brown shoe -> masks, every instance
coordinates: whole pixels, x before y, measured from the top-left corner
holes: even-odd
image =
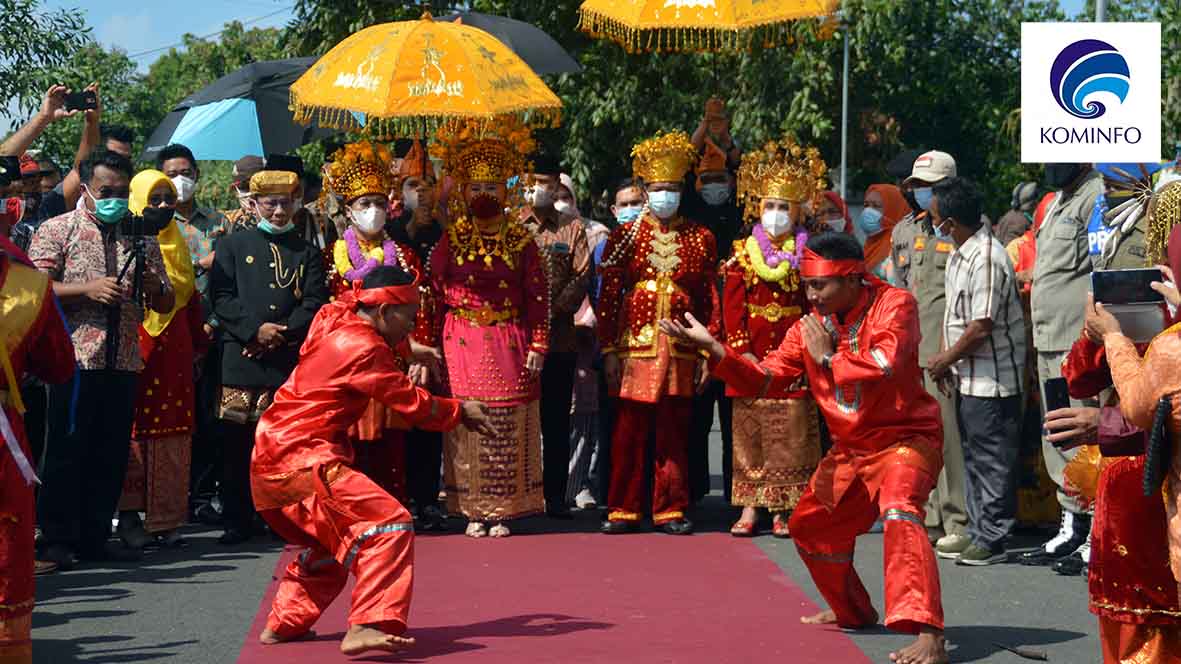
[[[35,560],[34,567],[34,576],[41,576],[56,573],[59,569],[59,565],[55,562],[42,560]]]

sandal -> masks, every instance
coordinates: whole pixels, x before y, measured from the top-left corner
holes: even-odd
[[[731,525],[730,534],[735,537],[755,537],[756,525],[754,522],[744,522],[740,520]]]
[[[484,523],[474,521],[469,523],[465,531],[465,535],[474,538],[483,538],[489,534]]]
[[[788,516],[783,513],[775,514],[773,521],[773,526],[772,535],[777,538],[784,539],[788,539],[791,537],[788,523]]]
[[[511,534],[510,530],[505,526],[503,524],[497,523],[489,529],[488,533],[491,538],[505,538],[510,536]]]

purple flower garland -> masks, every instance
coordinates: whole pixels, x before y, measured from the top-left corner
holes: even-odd
[[[344,238],[350,261],[355,268],[346,272],[344,278],[350,282],[363,279],[379,265],[376,259],[367,257],[360,248],[355,229],[351,226],[344,231]],[[394,241],[387,238],[382,242],[383,254],[383,265],[388,266],[394,266],[398,265],[397,249]]]
[[[801,229],[795,236],[795,253],[790,253],[774,248],[764,227],[760,224],[755,226],[752,233],[761,250],[765,264],[772,269],[776,268],[785,260],[789,262],[793,269],[799,269],[804,247],[808,238],[806,230]]]

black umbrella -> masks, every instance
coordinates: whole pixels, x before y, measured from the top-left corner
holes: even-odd
[[[487,32],[503,43],[526,63],[539,75],[582,72],[582,68],[574,58],[554,39],[544,31],[529,23],[496,15],[491,15],[475,12],[459,12],[437,19],[441,21],[454,21],[458,19],[465,25],[471,26]]]
[[[330,135],[335,132],[312,125],[305,127],[295,123],[289,107],[289,86],[316,61],[314,56],[251,63],[223,77],[179,102],[152,133],[139,159],[151,162],[160,150],[170,143],[181,142],[191,149],[197,159],[214,159],[235,160],[247,154],[282,154],[287,153],[312,140]]]

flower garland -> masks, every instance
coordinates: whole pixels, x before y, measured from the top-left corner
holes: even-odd
[[[362,280],[379,265],[396,266],[401,264],[401,257],[396,243],[383,234],[383,240],[380,245],[362,249],[363,238],[359,238],[354,228],[350,226],[345,230],[342,241],[338,242],[334,252],[334,263],[337,270],[348,282]]]
[[[486,268],[491,269],[494,257],[498,257],[511,269],[515,269],[516,257],[527,244],[534,239],[522,225],[506,220],[495,236],[486,237],[469,217],[463,215],[448,230],[451,252],[457,266],[461,266],[466,262],[473,262],[482,258]]]
[[[772,244],[769,236],[761,225],[756,225],[744,246],[750,258],[751,265],[760,278],[768,282],[779,283],[793,270],[798,270],[802,258],[803,250],[808,238],[807,232],[801,229],[795,237],[785,242],[783,249],[776,249]]]

